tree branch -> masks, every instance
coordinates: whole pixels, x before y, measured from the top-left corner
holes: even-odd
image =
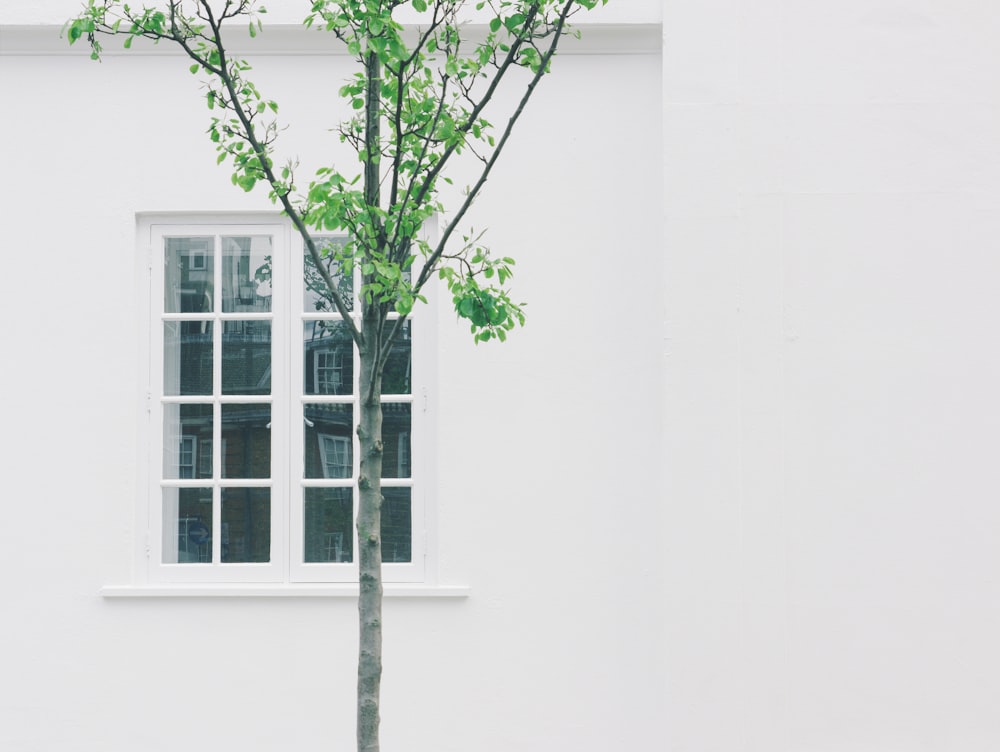
[[[503,133],[476,183],[469,191],[458,211],[447,225],[435,249],[428,258],[413,289],[418,294],[430,277],[443,253],[450,237],[478,195],[507,143],[515,124],[523,112],[537,85],[548,69],[549,64],[555,53],[575,0],[568,0],[560,13],[554,28],[555,33],[546,52],[542,57],[537,70],[528,85],[515,111],[508,120]]]

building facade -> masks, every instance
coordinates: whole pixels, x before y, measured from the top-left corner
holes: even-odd
[[[467,222],[496,252],[517,258],[514,297],[527,302],[528,323],[505,343],[475,346],[439,289],[417,311],[391,359],[386,397],[386,583],[383,748],[411,752],[660,749],[670,752],[985,752],[1000,748],[1000,603],[996,455],[998,275],[1000,12],[989,3],[613,0],[579,22],[582,39],[567,39]],[[163,48],[112,49],[98,65],[58,35],[78,0],[0,4],[5,312],[2,404],[7,524],[0,529],[5,605],[0,627],[0,749],[26,751],[353,749],[357,633],[353,518],[358,369],[341,316],[325,299],[295,234],[262,193],[235,190],[208,137],[204,92],[182,58]],[[300,175],[346,158],[335,133],[351,59],[299,24],[305,11],[281,2],[256,40],[243,40],[259,88],[281,104],[281,153],[301,160]],[[357,280],[337,276],[349,298]]]

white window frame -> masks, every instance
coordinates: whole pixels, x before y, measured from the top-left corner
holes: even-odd
[[[304,489],[311,486],[352,487],[357,514],[358,439],[353,430],[352,472],[349,478],[303,479],[305,404],[352,402],[357,423],[358,355],[354,349],[354,386],[348,395],[306,394],[302,334],[305,322],[319,318],[337,320],[337,314],[304,311],[302,241],[287,219],[274,215],[140,215],[136,233],[148,263],[139,275],[147,298],[146,315],[140,333],[146,354],[141,390],[144,407],[140,420],[140,432],[148,452],[141,472],[137,514],[137,569],[149,584],[190,583],[255,583],[284,584],[356,583],[358,575],[356,529],[353,561],[304,563],[303,504]],[[269,563],[221,563],[220,551],[224,534],[217,490],[214,497],[215,563],[164,563],[164,540],[177,541],[177,530],[164,530],[163,487],[205,486],[195,453],[194,478],[163,480],[164,402],[207,402],[207,398],[163,398],[164,359],[163,324],[172,317],[163,313],[164,283],[163,258],[165,237],[214,236],[217,248],[214,258],[216,279],[221,279],[222,259],[218,250],[221,236],[270,234],[273,240],[272,289],[272,391],[267,400],[271,406],[271,478],[264,481],[221,478],[224,449],[213,453],[214,483],[227,487],[266,486],[271,489],[271,553]],[[407,487],[411,489],[411,561],[384,563],[383,571],[385,583],[432,583],[434,571],[428,556],[430,517],[426,497],[431,484],[428,444],[411,443],[410,478],[383,478],[384,488]],[[411,317],[416,347],[412,351],[410,395],[386,395],[383,401],[411,404],[410,437],[431,437],[426,412],[430,384],[433,377],[433,319],[430,311],[418,311]],[[218,339],[225,318],[246,318],[246,314],[221,315],[218,311],[204,316],[213,320]],[[220,395],[212,398],[221,403],[254,401]],[[216,445],[221,447],[219,420],[215,423]],[[355,305],[355,323],[360,325],[360,306]],[[218,369],[222,354],[215,355]]]

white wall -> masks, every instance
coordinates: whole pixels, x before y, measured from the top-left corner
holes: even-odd
[[[471,586],[466,600],[390,600],[386,608],[383,748],[417,752],[643,748],[660,727],[663,633],[658,525],[661,392],[659,54],[648,54],[563,57],[541,90],[477,211],[476,226],[489,225],[492,247],[519,258],[516,294],[529,302],[529,325],[504,347],[473,346],[453,315],[441,313],[437,459],[440,581]],[[4,93],[2,193],[0,207],[5,232],[4,367],[0,373],[6,524],[0,527],[0,566],[5,573],[0,639],[0,750],[120,752],[189,749],[352,749],[356,606],[352,599],[259,598],[102,599],[101,586],[132,582],[139,371],[136,211],[269,210],[265,197],[236,192],[204,133],[208,115],[195,78],[179,57],[109,55],[100,66],[59,47],[53,54],[0,55],[0,86]],[[290,152],[307,155],[334,149],[335,90],[346,74],[343,57],[270,57],[258,65],[261,89],[281,101]]]
[[[530,326],[502,348],[472,347],[448,314],[441,315],[440,560],[443,581],[472,586],[468,600],[389,602],[384,746],[410,750],[664,749],[675,752],[978,752],[1000,748],[1000,597],[996,479],[998,267],[998,8],[980,1],[663,0],[662,89],[657,56],[564,56],[479,208],[494,245],[519,257],[518,291],[529,302]],[[11,519],[0,530],[0,565],[7,574],[0,642],[7,681],[0,688],[0,748],[107,750],[300,746],[350,749],[355,606],[348,600],[106,601],[96,591],[129,578],[135,451],[134,212],[143,210],[240,209],[266,206],[231,190],[224,168],[214,168],[195,80],[162,57],[109,58],[102,66],[61,55],[0,58],[5,103],[3,201],[8,288],[1,302],[8,355],[0,392],[6,433],[17,441],[3,453]],[[328,138],[312,117],[318,100],[283,92],[280,98],[303,154]],[[0,24],[58,23],[75,6],[43,13],[3,7]],[[657,22],[662,3],[623,1],[616,22]],[[268,59],[259,73],[275,85],[305,62]],[[337,78],[324,57],[313,92]],[[482,454],[507,460],[483,481]],[[121,96],[128,89],[154,92],[142,107]],[[543,556],[553,534],[572,539]],[[149,136],[164,159],[147,160]],[[623,288],[609,316],[599,307]]]
[[[688,3],[664,2],[664,76],[667,357],[665,430],[668,713],[663,748],[676,751],[983,752],[1000,748],[1000,564],[997,466],[998,376],[1000,128],[998,102],[1000,6],[985,2],[729,0]]]

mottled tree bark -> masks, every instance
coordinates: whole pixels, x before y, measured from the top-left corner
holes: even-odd
[[[382,571],[381,537],[382,417],[381,405],[382,367],[380,360],[383,327],[386,317],[384,305],[373,300],[362,300],[363,314],[360,346],[360,412],[358,428],[360,461],[358,516],[357,521],[359,557],[359,647],[357,713],[357,732],[358,752],[379,752],[379,716],[382,663]],[[369,52],[365,61],[366,87],[365,141],[367,149],[364,177],[365,201],[369,207],[380,207],[379,159],[381,152],[380,106],[381,66],[377,55]],[[369,275],[364,275],[364,283],[370,283]]]
[[[359,645],[357,719],[358,752],[377,752],[379,748],[379,701],[382,665],[382,649],[381,504],[382,445],[381,372],[377,367],[378,349],[371,337],[360,350],[360,416],[358,430],[360,451],[359,504],[357,521],[359,562]],[[378,326],[377,311],[366,315],[362,331],[367,333]]]

